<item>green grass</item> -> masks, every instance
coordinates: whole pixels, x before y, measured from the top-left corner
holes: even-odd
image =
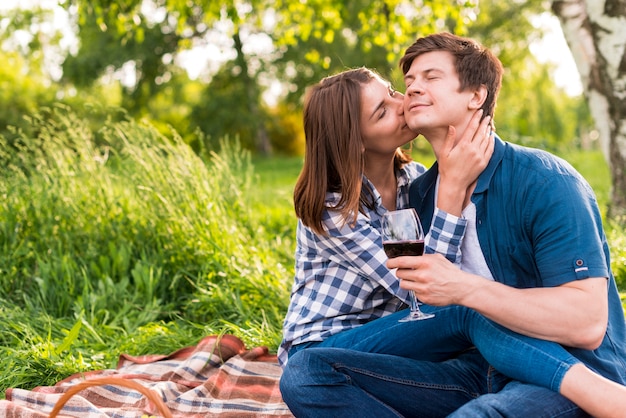
[[[4,320],[0,323],[0,349],[6,354],[0,358],[0,379],[0,390],[9,387],[31,387],[60,380],[72,371],[114,366],[120,353],[170,352],[178,346],[193,344],[207,334],[233,332],[251,346],[266,345],[275,349],[281,339],[281,325],[288,301],[288,291],[293,271],[293,222],[288,198],[268,200],[277,206],[272,206],[250,197],[258,189],[249,156],[225,143],[222,153],[207,155],[207,163],[176,138],[162,138],[153,128],[131,121],[104,124],[95,134],[64,109],[55,109],[31,121],[38,138],[22,137],[18,144],[1,143],[0,163],[0,294]]]
[[[234,333],[249,346],[265,345],[274,351],[281,339],[281,324],[287,307],[293,272],[295,220],[292,205],[292,189],[302,164],[302,158],[252,158],[233,144],[225,144],[220,154],[196,155],[173,134],[166,139],[151,127],[134,121],[106,122],[94,130],[61,107],[44,111],[29,122],[37,137],[15,134],[21,140],[9,143],[0,137],[0,316],[0,389],[50,385],[78,371],[115,367],[119,354],[169,353],[182,346],[194,344],[207,334]],[[608,176],[597,154],[572,155],[585,165],[578,167],[597,189],[608,198]],[[626,287],[626,234],[618,227],[608,226],[608,235],[614,249],[613,266]]]

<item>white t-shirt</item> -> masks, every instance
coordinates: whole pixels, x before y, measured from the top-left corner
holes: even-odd
[[[461,244],[462,261],[460,267],[464,271],[481,276],[488,279],[493,280],[493,277],[489,269],[479,244],[476,226],[476,207],[471,201],[463,210],[461,215],[467,222],[465,234]],[[439,177],[436,184],[436,193],[435,200],[438,196],[439,184]]]

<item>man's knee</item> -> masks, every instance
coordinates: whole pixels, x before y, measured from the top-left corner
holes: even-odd
[[[448,418],[472,418],[476,417],[489,418],[501,418],[509,416],[500,399],[494,394],[486,394],[488,395],[483,395],[467,403],[448,416]]]
[[[280,391],[285,402],[289,403],[289,399],[297,399],[299,395],[295,392],[302,387],[301,384],[302,373],[297,372],[302,369],[299,363],[304,356],[297,355],[306,350],[303,350],[290,357],[283,369],[279,384]]]

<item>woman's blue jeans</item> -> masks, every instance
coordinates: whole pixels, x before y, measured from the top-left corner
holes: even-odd
[[[341,416],[344,409],[347,416],[446,416],[467,403],[466,407],[483,409],[492,407],[481,403],[480,395],[489,393],[524,397],[527,391],[538,392],[524,402],[509,404],[507,408],[520,408],[520,416],[529,416],[528,408],[539,406],[545,398],[545,405],[537,411],[560,411],[561,415],[556,414],[543,416],[576,416],[581,410],[557,393],[564,375],[571,366],[579,361],[558,344],[523,336],[494,323],[473,310],[458,306],[437,307],[423,306],[424,311],[433,311],[436,316],[428,321],[398,322],[407,312],[400,312],[335,335],[322,342],[293,347],[281,381],[281,391],[285,400],[296,416]],[[509,383],[510,378],[530,384]],[[491,416],[482,412],[479,416]],[[481,354],[472,349],[474,345]]]

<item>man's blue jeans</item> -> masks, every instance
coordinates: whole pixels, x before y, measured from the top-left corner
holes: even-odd
[[[281,379],[282,397],[297,418],[317,417],[349,418],[421,417],[510,417],[520,418],[587,417],[584,413],[568,400],[551,390],[510,380],[490,367],[476,350],[467,351],[456,358],[439,363],[415,360],[391,355],[359,352],[347,349],[314,347],[297,352],[289,361]]]
[[[410,416],[444,416],[481,395],[498,392],[504,388],[508,377],[542,386],[551,406],[565,402],[565,410],[577,410],[573,404],[557,393],[564,374],[571,366],[579,361],[558,344],[523,336],[498,325],[472,310],[459,306],[437,307],[423,306],[423,310],[435,312],[435,318],[422,321],[397,322],[406,312],[400,312],[335,335],[321,342],[293,347],[281,381],[281,390],[290,408],[300,409],[295,404],[303,400],[293,394],[302,390],[328,392],[327,381],[318,382],[321,375],[333,381],[346,379],[357,384],[349,390],[357,390],[365,399],[352,399],[368,411],[375,404],[392,411],[402,409],[396,402],[389,404],[378,396],[387,390],[392,400],[423,399],[434,405],[428,412],[422,412],[423,405],[411,410]],[[453,359],[459,354],[475,345],[483,356],[472,354],[470,365],[461,357]],[[515,392],[510,388],[511,396],[517,396],[519,391],[543,389],[530,385],[515,385]],[[517,408],[534,407],[539,397],[534,395],[525,404],[517,402]],[[480,397],[472,407],[487,408]],[[380,393],[373,394],[369,385],[380,386]],[[330,365],[333,372],[319,373],[317,367],[322,370]],[[330,347],[351,349],[347,350],[321,350]],[[338,396],[344,402],[352,397]],[[315,397],[310,393],[302,396]],[[497,373],[489,364],[503,374]],[[337,390],[331,382],[332,391]]]

